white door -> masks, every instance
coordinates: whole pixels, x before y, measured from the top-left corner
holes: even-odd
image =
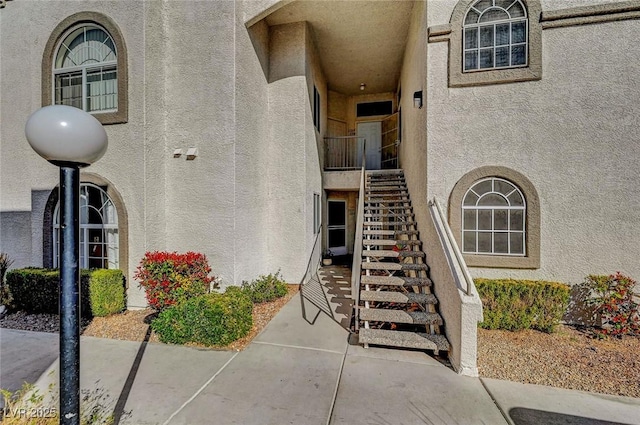
[[[377,170],[381,168],[381,122],[364,122],[357,124],[357,136],[366,138],[366,169]],[[360,158],[362,155],[362,141],[359,141],[358,150]]]

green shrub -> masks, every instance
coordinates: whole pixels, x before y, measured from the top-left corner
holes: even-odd
[[[253,305],[249,297],[237,287],[229,287],[225,293],[211,293],[192,298],[168,308],[164,309],[152,323],[152,327],[162,342],[178,344],[184,344],[190,342],[213,346],[224,346],[248,334],[252,327],[252,311]]]
[[[265,275],[261,275],[256,279],[250,282],[243,281],[241,287],[242,291],[248,295],[254,303],[261,303],[271,301],[281,297],[287,294],[287,287],[285,282],[283,281],[279,271],[274,274]]]
[[[568,285],[554,282],[504,279],[474,279],[478,291],[483,304],[484,321],[478,325],[486,329],[499,329],[515,331],[525,329],[535,329],[546,332],[552,332],[562,318],[568,303],[570,289]]]
[[[634,280],[618,272],[613,275],[589,275],[583,284],[591,295],[586,304],[594,306],[597,313],[600,317],[602,324],[600,328],[595,328],[594,333],[598,336],[609,336],[636,335],[640,334],[640,311],[638,303],[634,299],[635,295],[633,291],[636,284]]]
[[[59,269],[31,268],[10,270],[6,276],[6,286],[12,300],[12,309],[21,310],[31,313],[38,313],[59,314]],[[94,315],[102,315],[105,310],[120,308],[120,312],[124,307],[124,288],[123,281],[124,277],[121,270],[97,270],[81,270],[80,288],[81,298],[81,313],[83,317],[92,317],[92,307],[101,314],[93,312]],[[97,273],[97,280],[92,277]]]
[[[33,268],[25,268],[23,269],[14,269],[8,272],[6,276],[6,284],[12,300],[12,307],[17,310],[23,310],[29,313],[38,313],[59,314],[59,289],[60,285],[59,270],[55,269]],[[81,304],[81,314],[85,317],[89,317],[91,314],[89,295],[89,286],[90,270],[82,270],[80,282]]]
[[[106,316],[122,312],[125,308],[125,293],[124,276],[121,270],[115,270],[99,269],[91,272],[89,293],[90,297],[91,311],[93,316]]]
[[[147,301],[152,308],[160,311],[166,308],[180,303],[188,299],[208,293],[211,285],[216,285],[215,278],[209,276],[211,269],[204,254],[192,252],[181,254],[174,252],[147,252],[141,261],[134,276],[140,283],[140,287],[145,289]]]

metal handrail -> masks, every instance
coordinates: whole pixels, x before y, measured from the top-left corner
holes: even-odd
[[[324,138],[325,163],[323,167],[327,170],[356,170],[362,167],[362,163],[358,163],[358,144],[359,140],[363,140],[363,153],[366,140],[363,136],[328,136]]]
[[[453,251],[457,263],[461,270],[466,284],[465,293],[467,295],[471,295],[471,289],[473,286],[473,280],[466,266],[461,252],[455,239],[452,231],[448,223],[438,200],[434,196],[433,200],[429,201],[429,206],[433,207],[434,205],[445,232],[445,235]],[[449,256],[449,251],[445,249],[445,253]]]
[[[362,243],[364,219],[365,177],[366,171],[366,140],[363,150],[363,160],[361,174],[359,193],[358,208],[356,216],[356,231],[354,245],[354,249],[351,273],[352,297],[354,304],[354,330],[359,331],[359,311],[360,291],[362,252],[363,247]]]

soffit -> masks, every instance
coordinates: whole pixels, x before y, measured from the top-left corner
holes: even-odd
[[[331,1],[323,0],[299,0],[284,5],[265,18],[267,25],[272,26],[302,21],[307,21],[318,50],[321,65],[330,89],[347,95],[362,94],[359,88],[362,82],[367,83],[365,93],[395,92],[400,74],[414,1],[400,0],[383,1],[373,0],[364,1],[356,0]]]

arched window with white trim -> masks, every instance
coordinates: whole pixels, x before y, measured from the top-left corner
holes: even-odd
[[[467,191],[464,196],[462,206],[462,237],[463,253],[476,254],[522,256],[526,255],[526,201],[520,189],[510,181],[495,177],[490,177],[475,182]]]
[[[116,45],[110,34],[103,28],[94,23],[88,24],[84,23],[71,28],[62,38],[57,47],[53,64],[53,95],[54,103],[73,106],[88,112],[113,112],[118,110],[118,77]]]
[[[118,216],[114,203],[103,189],[96,185],[87,183],[82,183],[80,190],[80,268],[91,269],[97,268],[114,269],[119,268],[119,247]],[[58,204],[55,209],[53,220],[53,267],[59,267],[60,214]]]
[[[527,10],[521,0],[478,0],[469,7],[463,20],[463,54],[464,72],[480,71],[485,70],[507,68],[524,67],[528,65],[528,22]]]

